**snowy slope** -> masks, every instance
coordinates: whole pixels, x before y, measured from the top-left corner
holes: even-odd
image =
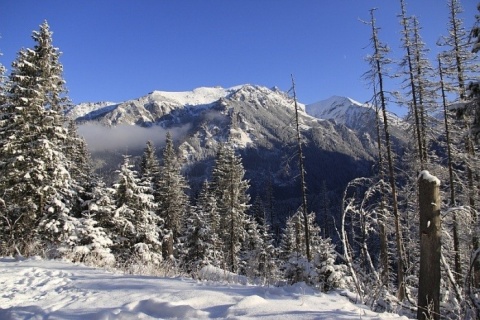
[[[0,319],[130,319],[327,319],[408,319],[394,314],[380,314],[370,311],[367,307],[353,304],[337,293],[321,294],[301,285],[283,288],[247,286],[243,285],[191,280],[115,274],[83,266],[63,262],[34,259],[19,261],[9,258],[2,258],[0,262],[0,282],[2,289],[0,300]]]
[[[218,100],[223,97],[227,97],[228,96],[243,86],[235,86],[227,89],[220,87],[203,87],[197,88],[191,91],[179,92],[155,91],[149,94],[153,100],[160,102],[163,101],[168,101],[175,104],[180,105],[186,106],[205,105],[212,103]]]
[[[86,103],[82,103],[75,106],[66,112],[67,116],[73,119],[81,118],[89,114],[93,117],[95,114],[99,114],[106,113],[114,109],[118,105],[113,102],[88,102]]]
[[[307,113],[317,118],[331,120],[333,120],[337,123],[344,124],[349,127],[359,121],[363,114],[368,114],[374,110],[370,106],[362,104],[348,97],[333,96],[329,98],[306,106]]]
[[[366,125],[370,125],[375,118],[375,110],[373,106],[369,104],[363,104],[347,97],[333,96],[329,98],[306,106],[306,112],[310,115],[320,119],[332,120],[339,124],[343,124],[351,129],[355,130],[364,128]],[[391,113],[387,113],[388,119],[390,124],[397,125],[402,124],[403,121],[398,117]]]
[[[207,87],[197,88],[191,91],[179,92],[154,91],[142,97],[115,104],[109,103],[83,103],[76,106],[67,112],[67,116],[80,122],[92,121],[93,120],[107,126],[115,126],[123,124],[132,125],[150,126],[158,122],[161,118],[169,115],[176,111],[191,107],[207,107],[222,98],[226,98],[243,86],[239,86],[225,89],[220,87],[211,88]]]

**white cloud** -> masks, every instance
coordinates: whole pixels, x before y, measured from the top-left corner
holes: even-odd
[[[191,127],[190,123],[180,127],[166,129],[159,126],[153,126],[148,128],[131,125],[121,125],[114,127],[106,127],[99,124],[93,124],[89,123],[80,125],[78,131],[80,135],[84,137],[91,151],[116,150],[125,150],[143,148],[147,141],[152,141],[157,148],[163,146],[165,142],[166,133],[169,131],[174,139],[182,139]]]

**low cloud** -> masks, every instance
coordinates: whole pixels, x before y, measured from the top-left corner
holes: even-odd
[[[166,129],[159,126],[154,126],[147,128],[131,125],[121,125],[114,127],[106,127],[99,124],[81,124],[78,129],[79,134],[84,137],[88,145],[89,151],[102,151],[106,150],[111,151],[118,150],[122,150],[126,151],[139,149],[144,147],[147,141],[152,141],[157,148],[162,147],[165,143],[166,135],[169,131],[174,140],[182,140],[192,126],[188,124],[178,127]]]

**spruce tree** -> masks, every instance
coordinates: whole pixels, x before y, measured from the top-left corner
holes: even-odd
[[[112,219],[113,229],[115,237],[112,239],[114,243],[112,248],[115,255],[121,260],[126,261],[133,255],[137,255],[142,261],[157,263],[161,261],[161,244],[159,240],[158,218],[153,212],[153,197],[145,192],[145,188],[139,184],[140,181],[137,173],[130,162],[130,157],[126,155],[119,171],[118,182],[114,185],[115,191],[115,197],[114,195],[116,209]]]
[[[241,258],[241,273],[258,283],[265,284],[272,284],[277,276],[277,251],[273,244],[274,240],[268,226],[263,218],[257,219],[253,216],[251,216],[246,220],[245,231],[245,239],[242,245],[240,254]]]
[[[311,231],[309,239],[312,252],[312,261],[308,261],[306,254],[306,242],[307,240],[303,223],[303,212],[299,210],[287,220],[280,246],[280,257],[282,261],[282,269],[284,276],[290,283],[294,283],[303,281],[311,285],[320,287],[324,291],[328,291],[341,285],[344,274],[344,267],[335,265],[336,255],[330,239],[325,239],[320,236],[321,231],[315,221],[315,215],[313,212],[308,215],[309,230]]]
[[[181,166],[174,147],[171,135],[167,132],[166,141],[166,145],[163,150],[163,155],[162,164],[160,168],[159,178],[155,188],[156,196],[155,198],[158,203],[158,212],[164,223],[164,229],[162,233],[164,244],[164,259],[173,256],[175,248],[178,244],[183,233],[183,225],[185,216],[189,206],[189,200],[186,191],[188,187],[186,182],[181,173]],[[165,251],[166,247],[171,247],[171,248]]]
[[[6,102],[7,92],[8,91],[7,84],[6,68],[5,67],[1,62],[0,64],[0,108],[2,108]],[[1,51],[0,52],[0,57],[3,55]],[[1,117],[0,119],[1,121]]]
[[[152,191],[154,187],[158,182],[160,170],[160,165],[156,155],[156,151],[152,141],[148,141],[145,148],[141,159],[140,168],[140,173],[142,182],[147,185],[152,185]]]
[[[214,199],[210,195],[208,182],[205,181],[198,196],[196,205],[193,209],[190,215],[186,218],[185,243],[186,253],[183,259],[187,272],[195,274],[196,271],[207,265],[219,266],[218,260],[221,253],[219,249],[218,228],[218,220],[215,216],[216,210]]]
[[[46,245],[53,248],[70,236],[74,223],[69,215],[74,200],[73,179],[69,173],[70,165],[64,153],[64,145],[67,134],[62,111],[68,100],[65,95],[66,91],[62,74],[63,68],[59,61],[60,51],[52,45],[52,33],[46,21],[34,32],[32,37],[36,44],[33,49],[22,49],[13,63],[7,100],[2,109],[2,117],[0,129],[1,152],[0,171],[0,192],[5,202],[4,219],[7,231],[1,235],[8,248],[22,254],[39,253],[30,246]]]
[[[220,229],[223,232],[220,234],[223,246],[223,252],[225,259],[225,268],[232,272],[238,272],[240,258],[239,255],[241,245],[245,238],[245,225],[247,217],[246,212],[250,198],[247,192],[249,186],[248,181],[244,179],[245,172],[240,157],[236,155],[234,149],[229,145],[221,146],[218,152],[212,175],[212,186],[217,202],[218,211],[220,216]]]
[[[72,214],[76,217],[80,217],[83,210],[83,202],[89,200],[89,194],[98,178],[95,175],[93,170],[91,157],[85,140],[79,136],[77,125],[73,120],[69,120],[68,123],[66,140],[63,149],[69,165],[69,171],[73,181],[72,187],[74,190],[76,195],[72,207]]]

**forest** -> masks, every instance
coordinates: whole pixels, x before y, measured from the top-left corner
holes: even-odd
[[[39,256],[119,269],[129,273],[183,275],[198,279],[201,269],[208,266],[246,277],[251,284],[276,286],[303,282],[323,292],[343,288],[355,294],[358,300],[375,310],[402,313],[422,319],[480,319],[479,177],[478,142],[480,131],[480,87],[477,52],[480,48],[480,10],[473,28],[463,26],[461,0],[448,0],[449,28],[438,42],[443,51],[433,60],[421,36],[421,21],[409,14],[404,0],[400,0],[399,27],[404,54],[402,61],[392,61],[372,9],[370,21],[363,22],[371,29],[371,53],[366,59],[366,72],[362,77],[371,84],[372,98],[370,102],[376,109],[377,155],[374,175],[351,180],[343,192],[341,220],[335,222],[336,240],[326,237],[317,223],[317,212],[309,212],[304,177],[301,131],[297,120],[299,181],[303,201],[285,222],[279,235],[273,232],[268,199],[251,199],[242,159],[228,139],[219,145],[210,177],[198,192],[191,192],[173,138],[168,134],[160,159],[152,142],[147,141],[140,163],[135,163],[128,154],[116,172],[115,183],[108,185],[94,171],[87,143],[78,133],[78,125],[64,114],[71,106],[60,60],[61,52],[52,42],[52,32],[46,20],[32,35],[34,46],[19,51],[9,73],[0,65],[0,256]],[[407,107],[408,146],[401,158],[395,154],[390,135],[387,108],[393,102]],[[402,87],[392,91],[386,84],[390,78],[402,78]],[[433,198],[426,200],[421,184],[433,189]],[[392,75],[392,64],[402,71]]]

